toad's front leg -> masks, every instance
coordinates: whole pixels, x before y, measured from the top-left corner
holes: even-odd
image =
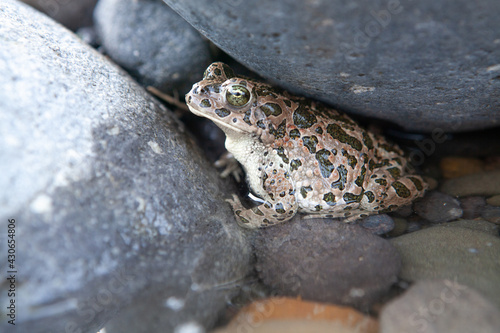
[[[233,208],[238,224],[243,227],[252,229],[266,227],[289,220],[297,213],[298,207],[298,203],[295,196],[295,192],[293,185],[287,172],[283,170],[273,170],[269,173],[264,174],[263,178],[263,188],[266,194],[264,199],[264,203],[256,207],[248,209],[244,208],[237,196],[233,194],[233,198],[227,200]]]

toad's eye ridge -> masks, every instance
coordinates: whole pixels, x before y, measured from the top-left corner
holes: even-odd
[[[227,102],[233,106],[237,107],[241,107],[246,105],[250,101],[251,95],[247,88],[241,85],[233,85],[229,87],[228,86],[226,93],[226,98]]]

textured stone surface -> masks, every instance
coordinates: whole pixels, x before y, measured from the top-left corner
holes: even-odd
[[[485,197],[479,196],[471,196],[469,197],[460,198],[460,205],[462,209],[463,213],[462,218],[467,219],[474,219],[480,216],[482,211],[486,205]]]
[[[430,280],[418,282],[400,297],[392,301],[383,308],[380,319],[380,331],[384,333],[434,333],[443,332],[466,333],[475,332],[496,333],[500,327],[500,312],[498,308],[478,293],[469,287],[452,280]]]
[[[487,205],[484,209],[481,214],[481,217],[488,221],[498,224],[500,224],[500,207],[491,206]]]
[[[222,200],[229,195],[223,192],[221,180],[215,170],[211,169],[179,122],[121,70],[51,20],[25,5],[11,0],[4,0],[0,10],[0,133],[0,219],[2,223],[0,251],[7,254],[5,221],[16,218],[17,317],[16,332],[94,332],[126,304],[134,304],[137,314],[143,313],[142,301],[150,299],[149,315],[156,315],[158,326],[143,325],[150,332],[172,331],[175,325],[191,319],[206,327],[212,325],[237,287],[233,282],[245,276],[249,267],[250,247],[235,223],[230,207]],[[5,281],[0,286],[0,307],[5,310],[8,300]],[[11,327],[1,318],[0,331],[9,332]]]
[[[302,220],[295,218],[290,222],[262,230],[256,235],[254,246],[257,260],[257,270],[263,282],[271,288],[275,294],[291,296],[299,295],[305,299],[349,305],[364,308],[376,301],[395,282],[400,266],[399,255],[387,241],[356,225],[320,219]]]
[[[196,0],[175,1],[164,0],[202,33],[229,54],[261,75],[277,82],[286,88],[327,102],[351,112],[392,121],[408,129],[432,131],[438,127],[447,131],[491,127],[500,124],[500,55],[499,22],[500,4],[497,0],[483,0],[472,2],[466,0],[384,1],[357,0],[349,3],[328,0],[300,1],[296,0],[276,1],[259,0],[249,4],[243,0],[211,2]]]
[[[436,226],[391,239],[391,243],[397,248],[402,257],[402,266],[400,277],[408,281],[419,281],[425,279],[454,279],[475,289],[500,307],[500,286],[497,281],[500,274],[500,260],[498,254],[500,250],[500,238],[484,232],[457,227]]]
[[[446,194],[437,191],[433,191],[424,195],[426,196],[414,204],[414,210],[419,216],[433,223],[440,223],[454,220],[462,216],[463,212],[460,206],[460,202],[456,199]]]
[[[487,203],[492,206],[495,206],[500,207],[500,195],[496,195],[491,197],[487,199],[486,198],[486,203]]]
[[[112,59],[127,70],[144,86],[150,85],[166,92],[170,92],[175,89],[182,94],[187,93],[194,82],[199,81],[205,69],[210,63],[209,45],[201,35],[178,15],[160,0],[100,0],[97,6],[95,13],[96,30],[107,53]]]
[[[379,214],[377,215],[372,215],[362,219],[362,220],[357,223],[364,228],[377,235],[381,235],[389,232],[394,229],[394,221],[391,217],[386,214]]]
[[[92,25],[92,14],[95,6],[98,0],[20,0],[43,12],[50,17],[73,31],[77,30],[78,28]]]
[[[313,332],[318,333],[323,332],[327,333],[332,332],[338,333],[342,332],[363,333],[378,333],[378,321],[351,308],[324,303],[310,302],[298,299],[279,297],[275,297],[262,300],[255,301],[238,312],[238,313],[226,327],[213,333],[270,332]],[[296,325],[300,324],[300,329]]]
[[[491,234],[495,236],[499,236],[500,226],[496,224],[480,219],[470,220],[463,219],[459,219],[459,220],[447,223],[442,225],[444,227],[457,227],[466,228],[474,230],[480,231]]]
[[[440,190],[445,193],[455,196],[461,197],[463,196],[486,195],[486,196],[500,194],[500,170],[494,170],[496,171],[483,172],[452,179],[446,181],[441,185]]]

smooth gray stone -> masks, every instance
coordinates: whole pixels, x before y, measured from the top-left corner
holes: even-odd
[[[477,229],[458,227],[449,227],[444,224],[409,233],[389,240],[396,247],[402,258],[402,267],[399,277],[407,281],[415,282],[427,279],[450,279],[469,286],[480,292],[500,308],[500,287],[497,280],[500,275],[500,261],[497,256],[500,251],[500,238],[489,232],[484,232]]]
[[[126,305],[135,304],[137,313],[143,311],[139,302],[150,296],[158,306],[147,309],[161,319],[161,328],[143,324],[147,332],[165,332],[188,320],[195,321],[207,329],[212,326],[238,288],[238,283],[249,271],[250,246],[235,221],[230,207],[223,199],[230,196],[220,178],[170,111],[164,108],[122,70],[79,40],[75,35],[28,6],[12,0],[3,0],[0,12],[0,195],[0,251],[3,257],[2,275],[5,279],[7,254],[7,219],[15,219],[16,258],[12,269],[16,270],[16,332],[95,332]],[[0,283],[0,307],[5,310],[11,299],[6,296],[9,283]],[[11,332],[12,327],[0,316],[0,332]]]
[[[211,62],[208,42],[191,26],[176,13],[160,0],[100,0],[94,14],[96,31],[107,54],[117,63],[128,71],[144,86],[153,86],[163,91],[170,93],[175,90],[182,95],[188,92],[194,83],[200,80],[206,68]]]
[[[498,308],[479,293],[468,286],[459,283],[455,280],[429,280],[419,281],[401,296],[391,301],[382,308],[380,319],[380,332],[387,333],[434,333],[443,332],[466,333],[474,332],[489,333],[497,333],[500,327],[500,312]]]
[[[411,1],[403,0],[359,0],[350,2],[325,0],[302,1],[298,0],[270,1],[266,0],[242,1],[163,0],[203,34],[230,55],[259,74],[292,91],[324,101],[352,113],[391,121],[409,130],[433,131],[437,129],[447,131],[459,131],[498,126],[500,122],[500,32],[500,4],[499,0],[458,1],[436,0]]]
[[[459,201],[455,198],[447,194],[436,191],[432,191],[425,194],[425,197],[414,203],[414,209],[416,214],[425,219],[433,223],[439,223],[451,221],[461,217],[463,214]]]
[[[256,269],[263,283],[278,295],[295,297],[300,296],[304,299],[353,306],[365,310],[379,300],[396,280],[401,266],[400,256],[396,250],[388,241],[377,236],[360,226],[327,219],[301,219],[297,216],[292,221],[261,230],[255,237],[254,245],[256,258]]]
[[[92,14],[95,6],[98,0],[20,0],[39,10],[61,24],[74,31],[82,27],[92,26]]]

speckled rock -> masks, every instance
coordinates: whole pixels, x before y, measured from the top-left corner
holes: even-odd
[[[391,239],[391,243],[397,248],[402,257],[402,268],[400,277],[408,281],[419,281],[425,279],[456,279],[460,283],[468,285],[480,292],[491,301],[500,307],[500,286],[497,281],[500,274],[500,260],[498,254],[500,250],[500,238],[484,232],[458,227],[436,226]]]
[[[443,192],[456,197],[480,195],[487,196],[500,194],[500,170],[494,170],[496,171],[483,172],[452,179],[445,181],[439,189]]]
[[[419,281],[400,297],[390,302],[383,308],[380,318],[380,332],[387,333],[433,333],[442,332],[465,333],[475,332],[490,333],[496,333],[500,327],[500,310],[488,300],[468,286],[458,283],[453,280],[438,280],[430,281]]]
[[[75,32],[78,28],[92,25],[92,14],[95,6],[98,0],[20,0],[43,12],[50,17]]]
[[[160,0],[100,0],[96,8],[95,13],[96,30],[107,53],[113,60],[127,70],[144,86],[150,85],[166,92],[170,92],[175,89],[182,94],[188,92],[194,82],[199,81],[204,71],[210,62],[209,46],[202,36],[193,28]]]
[[[386,214],[380,214],[376,215],[372,215],[365,218],[358,222],[362,227],[377,235],[381,235],[389,232],[394,229],[394,221],[391,217]]]
[[[483,209],[486,205],[485,197],[479,196],[472,196],[470,197],[460,198],[460,205],[462,209],[463,213],[462,217],[465,219],[474,219],[480,216]]]
[[[298,217],[285,224],[262,230],[256,235],[254,246],[257,260],[257,270],[263,282],[278,295],[295,296],[301,295],[304,299],[350,305],[360,308],[365,308],[380,298],[394,282],[400,267],[399,255],[387,241],[356,225],[321,219],[302,220]]]
[[[414,207],[415,212],[421,217],[433,223],[440,223],[454,220],[462,216],[462,210],[460,206],[460,202],[456,199],[444,193],[434,191],[428,193],[419,201],[415,202]]]
[[[0,220],[16,219],[16,267],[18,271],[16,286],[16,332],[96,332],[126,304],[134,304],[137,314],[142,314],[141,302],[151,296],[151,303],[158,305],[147,309],[158,318],[155,323],[141,322],[148,333],[171,331],[175,325],[192,319],[209,329],[239,286],[229,282],[242,280],[249,268],[250,246],[235,223],[231,209],[222,199],[230,194],[222,191],[223,185],[216,171],[210,168],[180,123],[125,73],[70,32],[35,10],[17,1],[3,0],[0,12],[2,46],[0,50],[0,134]],[[7,283],[0,285],[0,307],[7,309]],[[12,327],[3,319],[0,323],[0,332],[10,332]],[[7,252],[4,229],[0,248],[2,254]]]
[[[197,0],[174,1],[164,0],[209,39],[229,54],[261,75],[295,92],[313,97],[352,112],[391,121],[409,129],[433,132],[462,130],[498,126],[500,122],[500,62],[500,40],[497,33],[500,29],[500,2],[496,0],[480,0],[474,3],[466,0],[456,0],[449,7],[444,1],[426,0],[415,2],[357,0],[348,4],[339,0],[300,1],[296,0],[275,1],[257,0],[250,5],[242,0],[209,2]]]

